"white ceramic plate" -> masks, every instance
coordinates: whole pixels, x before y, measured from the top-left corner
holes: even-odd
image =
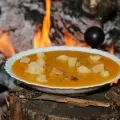
[[[39,90],[45,92],[59,94],[66,94],[83,93],[88,92],[99,89],[101,87],[107,84],[109,84],[115,80],[120,78],[120,75],[119,74],[115,77],[114,78],[109,80],[109,81],[101,83],[102,84],[96,84],[88,86],[72,87],[56,87],[44,85],[32,83],[23,79],[22,79],[18,77],[12,72],[11,67],[15,61],[21,58],[21,57],[36,53],[40,52],[57,51],[64,50],[75,51],[79,51],[83,52],[99,54],[108,58],[109,58],[119,64],[120,64],[120,59],[113,55],[107,52],[101,51],[101,50],[86,48],[82,47],[70,46],[72,47],[66,46],[56,46],[52,47],[45,47],[36,49],[32,49],[25,51],[19,53],[15,55],[7,60],[5,65],[5,69],[10,75],[12,77],[19,81],[23,82],[29,86],[37,90]]]

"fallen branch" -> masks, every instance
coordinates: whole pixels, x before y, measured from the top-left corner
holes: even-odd
[[[91,100],[82,99],[67,97],[55,95],[44,94],[36,98],[33,99],[43,100],[52,101],[63,103],[66,103],[71,104],[75,106],[81,107],[94,106],[106,107],[110,107],[110,104],[106,102],[95,101]]]

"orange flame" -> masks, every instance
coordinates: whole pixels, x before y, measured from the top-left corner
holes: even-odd
[[[76,43],[68,32],[66,30],[64,37],[65,45],[70,46],[74,46]]]
[[[65,45],[70,46],[78,46],[85,47],[89,47],[84,41],[83,43],[74,38],[68,31],[65,31],[64,37]]]
[[[39,48],[41,45],[41,30],[39,24],[36,28],[36,30],[34,34],[33,47],[35,48]]]
[[[46,46],[50,46],[51,44],[49,36],[50,24],[51,26],[50,19],[50,12],[51,4],[51,0],[46,0],[46,15],[44,17],[43,23],[42,30],[40,30],[40,26],[39,28],[38,26],[34,36],[34,48],[37,48]]]
[[[14,47],[12,45],[9,41],[8,32],[3,32],[0,37],[0,52],[4,54],[6,58],[8,58],[14,55],[15,53]]]
[[[118,83],[118,79],[116,80],[114,80],[114,81],[110,83],[110,86],[114,85],[112,84],[117,84]]]
[[[109,47],[109,53],[114,54],[114,44],[112,42]]]
[[[112,42],[109,47],[109,53],[114,54],[114,44]],[[117,84],[118,83],[118,79],[116,80],[114,80],[114,81],[110,83],[110,86],[114,85],[112,84]]]

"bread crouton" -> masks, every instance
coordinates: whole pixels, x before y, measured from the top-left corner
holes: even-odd
[[[44,57],[45,56],[44,52],[40,52],[36,54],[38,58]]]
[[[43,58],[39,58],[35,61],[41,66],[45,66],[45,60]]]
[[[62,75],[63,73],[63,72],[56,68],[53,68],[51,72],[51,74]]]
[[[20,60],[21,63],[29,63],[30,62],[30,58],[26,56],[23,56]]]
[[[36,77],[36,81],[38,81],[44,83],[48,82],[48,80],[47,80],[45,75],[41,74]]]
[[[44,70],[45,69],[36,62],[30,62],[32,63],[28,64],[28,68],[24,71],[30,74],[39,74],[43,72]]]
[[[75,67],[77,60],[77,58],[71,57],[69,57],[68,60],[68,66],[71,67]]]
[[[96,65],[91,68],[92,70],[92,72],[97,73],[102,72],[104,69],[104,64],[99,64],[97,65]]]
[[[104,70],[99,74],[103,77],[108,77],[110,74],[110,72],[105,70]]]
[[[59,60],[68,60],[68,56],[65,55],[61,55],[56,58]]]
[[[99,55],[90,55],[89,59],[95,62],[99,61],[102,57]]]
[[[89,73],[91,70],[85,66],[81,66],[77,68],[77,72],[82,73]]]

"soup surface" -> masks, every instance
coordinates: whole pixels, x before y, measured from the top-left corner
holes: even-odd
[[[86,86],[90,85],[99,84],[109,80],[115,77],[119,72],[120,71],[119,66],[117,63],[110,59],[103,56],[97,54],[93,54],[84,52],[70,51],[50,51],[52,52],[39,53],[26,56],[23,57],[14,62],[14,64],[12,66],[12,70],[14,74],[20,78],[30,82],[40,84],[49,86],[66,87],[75,87]]]

